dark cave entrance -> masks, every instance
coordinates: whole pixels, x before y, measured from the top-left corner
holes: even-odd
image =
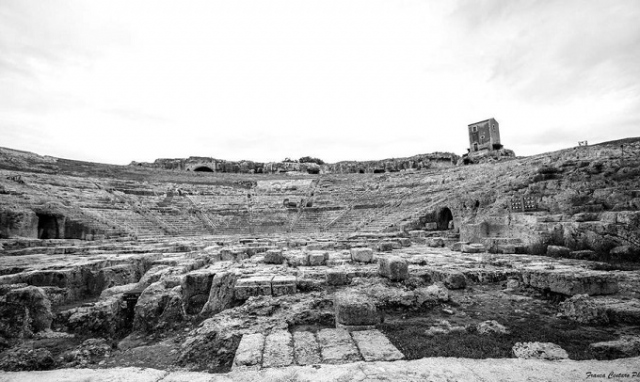
[[[38,220],[38,239],[59,239],[59,229],[58,220],[55,215],[43,214],[37,214]]]
[[[441,230],[448,230],[450,224],[453,220],[453,216],[451,210],[447,207],[445,207],[438,212],[437,219],[438,229]]]
[[[192,171],[199,172],[215,172],[209,167],[205,166],[201,166],[196,168]]]

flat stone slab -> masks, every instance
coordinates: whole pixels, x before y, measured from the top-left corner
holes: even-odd
[[[273,296],[278,296],[292,294],[296,293],[296,276],[274,276],[271,282],[271,287]]]
[[[320,345],[322,359],[323,363],[332,364],[341,364],[354,362],[362,360],[362,358],[348,331],[341,329],[323,329],[317,333],[318,341]]]
[[[640,362],[640,357],[618,359],[607,361],[588,360],[582,361],[565,360],[560,361],[509,359],[470,359],[434,357],[408,361],[378,362],[337,365],[325,365],[320,368],[297,366],[259,370],[246,370],[240,369],[224,374],[212,374],[204,372],[168,371],[133,367],[106,369],[62,369],[47,371],[0,372],[0,380],[8,382],[33,382],[37,381],[58,382],[113,382],[117,381],[138,382],[155,382],[160,381],[183,382],[236,382],[259,381],[350,381],[383,381],[406,382],[424,381],[443,382],[485,382],[499,379],[503,381],[603,381],[630,382],[637,378],[637,366]]]
[[[265,339],[264,351],[262,359],[262,364],[263,368],[288,366],[293,363],[293,339],[291,333],[286,330],[282,330],[271,333]]]
[[[262,362],[262,355],[265,342],[265,336],[259,333],[253,334],[244,334],[236,351],[236,352],[232,368],[245,367],[252,367],[259,368]]]
[[[294,353],[296,364],[304,366],[304,365],[308,365],[321,363],[321,358],[320,349],[314,333],[310,332],[294,332],[293,336],[294,348]]]
[[[363,331],[359,331],[351,332],[352,337],[357,345],[364,360],[368,362],[375,361],[393,361],[403,359],[404,355],[388,340],[384,334],[377,330],[367,330]]]

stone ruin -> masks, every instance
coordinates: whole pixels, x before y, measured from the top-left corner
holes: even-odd
[[[258,171],[245,161],[236,166],[207,159],[114,166],[59,159],[0,148],[0,370],[27,370],[67,367],[105,367],[145,365],[223,372],[228,370],[398,360],[425,356],[412,340],[394,334],[408,322],[412,328],[425,326],[416,337],[422,341],[446,341],[459,335],[498,337],[514,349],[508,357],[574,358],[577,350],[518,334],[518,322],[535,326],[543,322],[609,330],[579,350],[601,359],[640,355],[640,266],[640,139],[626,140],[624,158],[615,142],[471,166],[453,166],[451,157],[447,166],[373,162],[329,165],[314,175],[299,169]],[[194,171],[208,163],[212,171]]]

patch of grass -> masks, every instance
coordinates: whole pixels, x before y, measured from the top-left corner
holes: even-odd
[[[464,332],[453,332],[448,334],[429,336],[425,334],[425,330],[429,328],[431,320],[419,320],[393,321],[380,325],[379,329],[385,333],[393,344],[404,353],[407,359],[416,359],[426,357],[458,357],[479,359],[490,358],[513,358],[512,347],[516,342],[551,342],[560,346],[568,352],[570,358],[576,360],[594,359],[599,357],[589,351],[589,344],[596,342],[614,340],[616,336],[601,329],[587,326],[581,326],[574,322],[552,318],[543,318],[539,318],[511,320],[507,322],[501,320],[510,330],[511,334],[497,334],[481,335],[476,332],[474,327],[470,327]]]

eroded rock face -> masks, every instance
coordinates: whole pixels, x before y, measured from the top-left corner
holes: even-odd
[[[581,323],[597,324],[618,323],[637,323],[640,319],[640,303],[637,299],[625,300],[621,300],[610,298],[594,298],[584,294],[575,296],[566,300],[559,305],[560,312],[571,319]]]
[[[234,299],[234,286],[239,276],[236,272],[220,272],[215,274],[211,286],[208,299],[202,309],[200,314],[205,315],[212,315],[218,313],[227,308],[231,305]]]
[[[58,314],[56,321],[59,325],[68,331],[84,335],[90,334],[107,337],[112,337],[116,335],[126,327],[126,305],[122,299],[122,295],[115,295],[86,306],[83,306],[65,311]]]
[[[593,272],[584,271],[579,273],[575,272],[569,272],[560,270],[556,271],[552,270],[541,270],[539,271],[525,271],[522,275],[522,279],[524,283],[533,287],[571,296],[579,294],[600,295],[615,294],[619,289],[617,280],[612,275],[605,272],[591,271]]]
[[[152,284],[142,292],[135,307],[134,329],[144,331],[150,331],[155,329],[179,324],[185,316],[180,286],[175,286],[167,285],[163,280]]]
[[[6,329],[7,334],[12,334],[19,336],[30,332],[34,333],[50,329],[53,318],[51,308],[51,304],[43,289],[33,286],[28,286],[9,291],[5,296],[1,304],[0,315],[5,316],[12,313],[17,313],[17,317],[24,317],[25,321],[21,324],[16,322],[7,326]]]

